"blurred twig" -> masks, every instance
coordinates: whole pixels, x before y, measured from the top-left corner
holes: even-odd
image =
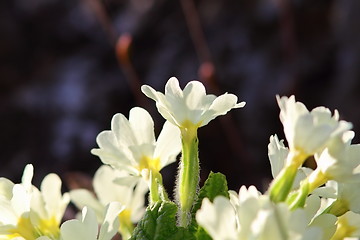
[[[185,18],[189,31],[192,40],[200,62],[199,72],[200,80],[213,92],[218,95],[222,93],[221,89],[219,87],[216,82],[216,69],[212,59],[211,53],[203,31],[198,11],[195,5],[194,0],[180,0]],[[233,153],[241,160],[244,167],[249,169],[252,165],[248,155],[247,155],[245,149],[244,151],[242,140],[239,134],[239,131],[235,122],[230,113],[220,118],[220,122],[225,132],[226,137],[230,147]]]
[[[200,61],[199,75],[201,79],[206,85],[210,85],[212,88],[216,89],[214,82],[215,80],[215,67],[212,60],[211,53],[208,46],[207,42],[205,38],[201,24],[199,15],[193,0],[180,0],[183,11],[188,29],[198,57]]]
[[[138,105],[145,107],[147,102],[145,96],[140,92],[141,84],[138,75],[131,61],[129,52],[132,42],[132,37],[129,33],[125,33],[118,38],[115,49],[119,65],[123,71],[125,75],[132,92],[133,93]]]
[[[129,50],[131,46],[132,42],[132,36],[128,33],[123,34],[119,36],[111,21],[103,4],[98,0],[83,0],[86,5],[92,10],[96,17],[106,33],[108,37],[110,43],[114,48],[117,59],[120,67],[124,73],[129,86],[137,104],[144,107],[146,106],[145,96],[140,92],[141,83],[139,79],[138,75],[130,59],[129,54]]]

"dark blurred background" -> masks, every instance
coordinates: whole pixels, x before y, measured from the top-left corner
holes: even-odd
[[[339,110],[342,118],[353,123],[355,131],[359,133],[360,121],[359,99],[360,77],[360,0],[181,0],[80,0],[76,1],[56,0],[2,0],[0,6],[0,175],[19,182],[25,163],[33,163],[35,167],[34,181],[37,185],[48,172],[55,172],[68,181],[75,171],[90,177],[101,164],[98,158],[90,154],[90,149],[96,147],[95,138],[100,131],[110,128],[111,117],[119,111],[127,116],[130,109],[135,106],[143,106],[153,115],[157,133],[164,121],[156,111],[155,103],[141,94],[140,85],[147,84],[162,92],[170,76],[177,76],[183,88],[189,80],[197,79],[203,81],[210,93],[220,94],[226,92],[233,93],[248,103],[244,109],[231,110],[231,114],[219,118],[200,130],[200,154],[203,180],[210,171],[219,171],[227,175],[230,188],[237,190],[243,184],[249,185],[266,186],[270,178],[270,167],[267,156],[267,146],[270,135],[276,133],[283,138],[282,127],[278,117],[279,111],[275,98],[275,94],[286,95],[294,94],[311,109],[320,105]],[[166,184],[170,189],[177,167],[176,163],[164,170]]]

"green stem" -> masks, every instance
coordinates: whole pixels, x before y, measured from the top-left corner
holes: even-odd
[[[292,188],[293,183],[297,173],[298,168],[300,167],[306,158],[306,156],[301,154],[297,153],[290,152],[287,158],[287,165],[283,168],[279,174],[274,180],[271,185],[269,190],[270,194],[270,199],[274,202],[276,203],[285,201]]]
[[[307,196],[312,193],[315,189],[324,184],[325,184],[328,179],[320,170],[318,167],[316,170],[311,173],[308,177],[301,182],[300,187],[298,191],[294,193],[289,195],[286,201],[289,205],[290,210],[295,210],[295,209],[304,207],[306,200]]]
[[[178,179],[177,195],[180,206],[180,211],[179,215],[180,219],[180,226],[187,227],[191,220],[191,216],[190,212],[195,200],[199,182],[199,168],[198,147],[197,128],[188,128],[184,129],[181,129],[182,139],[182,159],[180,162],[180,167]]]
[[[289,203],[289,208],[292,210],[294,210],[298,208],[303,208],[305,205],[307,197],[309,194],[309,187],[310,187],[309,183],[305,180],[302,182],[301,183],[300,188],[293,198]]]
[[[169,199],[165,189],[163,185],[162,176],[159,172],[151,170],[150,173],[150,192],[149,196],[150,204],[157,203],[155,202],[162,201],[169,201]]]

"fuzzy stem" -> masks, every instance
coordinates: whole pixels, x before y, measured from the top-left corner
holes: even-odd
[[[150,204],[156,203],[158,201],[169,201],[169,199],[162,182],[162,176],[159,172],[150,170],[150,192],[149,196]]]
[[[199,182],[199,168],[198,147],[197,128],[181,128],[182,142],[182,159],[180,163],[180,168],[178,178],[177,196],[179,201],[180,207],[179,218],[180,216],[180,226],[187,227],[190,222],[191,218],[190,212],[195,200]]]

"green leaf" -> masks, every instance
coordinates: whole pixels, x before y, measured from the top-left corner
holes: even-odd
[[[225,175],[220,173],[216,173],[210,172],[210,173],[202,188],[200,189],[197,201],[194,205],[192,211],[192,222],[189,228],[191,232],[195,235],[197,240],[210,240],[212,239],[206,232],[203,228],[198,226],[196,222],[195,215],[198,209],[200,209],[202,202],[204,198],[208,198],[212,202],[216,196],[224,196],[229,198],[227,182]]]
[[[194,217],[198,209],[200,209],[202,202],[204,198],[207,198],[212,202],[216,196],[224,196],[228,198],[229,198],[228,188],[227,183],[226,176],[221,173],[216,173],[210,172],[210,173],[202,188],[200,189],[199,193],[198,198],[192,210],[192,214]]]
[[[212,239],[202,227],[198,227],[197,230],[197,232],[195,234],[197,240],[212,240]]]
[[[134,231],[132,236],[129,240],[182,240],[184,239],[195,240],[195,237],[188,230],[183,228],[177,227],[176,223],[176,219],[177,207],[174,203],[169,201],[163,202],[158,202],[148,207],[144,216],[140,221]]]

